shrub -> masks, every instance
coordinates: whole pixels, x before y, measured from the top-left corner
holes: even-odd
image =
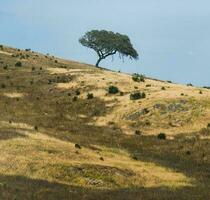
[[[164,133],[159,133],[157,137],[157,138],[161,140],[165,140],[166,138],[166,134]]]
[[[189,83],[186,85],[192,87],[194,85],[191,83]]]
[[[109,86],[108,90],[109,94],[116,94],[120,91],[119,90],[117,87],[113,86]]]
[[[1,85],[2,90],[3,89],[7,87],[6,86],[3,82]]]
[[[137,130],[135,130],[135,135],[141,135],[142,134],[141,131]]]
[[[132,157],[133,160],[138,160],[138,159],[137,155],[133,154]]]
[[[0,45],[0,49],[3,49],[3,45]]]
[[[93,99],[94,98],[93,93],[88,93],[87,95],[87,99]]]
[[[209,89],[210,89],[210,86],[205,86],[202,88]]]
[[[142,93],[140,92],[133,92],[135,93],[131,93],[130,96],[130,100],[136,100],[141,99],[146,97],[146,95],[143,91]]]
[[[160,89],[162,90],[166,90],[166,88],[164,86]]]
[[[145,82],[145,76],[141,74],[136,73],[135,72],[132,76],[133,81],[138,82]]]
[[[22,63],[20,61],[15,64],[16,67],[21,67],[22,65]]]
[[[79,144],[75,144],[75,148],[80,149],[81,149],[81,146]]]
[[[34,129],[36,131],[38,131],[38,126],[35,126]]]
[[[146,87],[151,87],[151,84],[147,84]]]
[[[120,96],[123,96],[124,94],[124,92],[120,91]]]
[[[33,65],[32,70],[33,71],[35,71],[35,67]]]
[[[80,91],[77,89],[75,92],[77,96],[80,95]]]
[[[9,69],[8,68],[8,65],[6,65],[2,68],[5,70]]]
[[[146,96],[145,92],[142,92],[141,96],[142,94],[142,98],[146,98]]]
[[[104,158],[102,157],[99,158],[101,159],[99,160],[104,161]]]
[[[31,51],[31,49],[29,48],[27,49],[24,50],[26,51]]]
[[[207,128],[209,128],[210,130],[210,123],[208,123]]]
[[[77,101],[78,99],[77,95],[76,97],[75,95],[73,98],[73,101]]]
[[[24,55],[20,55],[20,59],[25,59],[26,57]]]
[[[200,89],[199,94],[203,94],[203,93]]]

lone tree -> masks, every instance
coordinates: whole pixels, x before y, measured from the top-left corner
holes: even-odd
[[[97,30],[93,30],[88,32],[78,40],[84,46],[93,49],[97,54],[99,58],[98,59],[96,65],[97,68],[98,66],[101,61],[109,56],[119,53],[120,58],[123,58],[124,56],[129,57],[134,59],[138,59],[138,54],[136,50],[133,47],[128,36],[117,33],[115,33],[111,31],[101,30],[102,31]]]

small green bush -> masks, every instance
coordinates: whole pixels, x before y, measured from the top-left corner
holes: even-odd
[[[138,82],[145,82],[145,76],[141,74],[136,73],[135,72],[132,76],[133,81]]]
[[[2,90],[3,89],[7,87],[6,86],[3,82],[1,85]]]
[[[192,83],[188,83],[187,86],[192,87],[194,85]]]
[[[73,101],[77,101],[78,99],[77,95],[76,97],[75,95],[73,98]]]
[[[202,88],[206,89],[210,89],[210,86],[205,86]]]
[[[117,87],[113,86],[109,86],[108,90],[109,94],[116,94],[120,91],[119,90]]]
[[[124,94],[124,92],[120,91],[120,96],[123,96]]]
[[[166,140],[166,134],[164,133],[159,133],[157,137],[158,139],[162,140]]]
[[[79,144],[75,144],[75,148],[80,149],[81,149],[81,146]]]
[[[160,89],[162,90],[166,90],[166,88],[164,86]]]
[[[146,94],[144,92],[140,93],[142,92],[134,92],[130,94],[130,100],[136,100],[144,98],[146,98]]]
[[[23,64],[19,61],[14,65],[17,67],[21,67],[22,65]]]
[[[135,130],[135,135],[141,135],[143,133],[139,130]]]
[[[8,65],[6,65],[2,68],[5,70],[9,69],[8,68]]]
[[[75,93],[78,97],[80,95],[80,91],[77,89],[75,92]]]
[[[93,93],[88,93],[87,95],[87,99],[93,99],[94,98]]]

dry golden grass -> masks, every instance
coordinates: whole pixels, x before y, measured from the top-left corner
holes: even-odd
[[[210,90],[149,79],[139,83],[133,81],[131,75],[99,69],[92,66],[43,55],[36,53],[4,47],[0,54],[0,84],[4,84],[5,88],[0,88],[0,199],[7,199],[28,200],[35,199],[42,200],[49,199],[53,200],[62,199],[139,199],[205,199],[210,195],[209,180],[210,153],[209,134],[200,134],[200,129],[205,128],[210,121]],[[135,101],[130,101],[130,94],[134,91],[146,92],[146,98]],[[117,86],[123,94],[112,95],[107,93],[110,85]],[[128,117],[146,108],[150,112],[131,119]],[[161,132],[166,133],[167,140],[158,140],[156,135]],[[23,66],[19,68],[15,67],[16,61],[21,61]],[[94,99],[87,99],[87,93],[93,93]],[[30,56],[22,60],[20,54]],[[135,135],[136,130],[140,131],[142,135]],[[81,149],[75,148],[75,144],[79,144]],[[6,63],[9,69],[3,68]],[[167,90],[161,90],[162,86]]]
[[[50,182],[56,182],[74,186],[91,187],[97,187],[110,189],[114,188],[139,187],[163,187],[175,188],[193,185],[193,180],[183,174],[161,166],[151,162],[136,161],[131,158],[128,152],[116,149],[112,149],[100,146],[94,148],[99,148],[101,152],[96,152],[87,148],[83,148],[77,153],[73,143],[65,142],[48,136],[39,132],[35,132],[31,126],[26,124],[1,122],[1,129],[12,129],[21,134],[21,136],[13,139],[0,141],[0,150],[1,154],[0,163],[0,174],[24,176],[32,179],[47,180]],[[97,172],[91,171],[92,166],[98,166],[102,171],[108,169],[112,172],[106,171],[103,174],[97,174]],[[82,166],[87,167],[87,173],[82,173],[79,171],[73,171]],[[104,158],[104,161],[99,160],[100,156]]]

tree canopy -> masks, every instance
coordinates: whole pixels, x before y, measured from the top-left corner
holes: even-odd
[[[93,30],[88,32],[78,40],[84,46],[93,49],[97,54],[99,58],[96,64],[98,68],[100,61],[119,52],[120,58],[123,58],[124,56],[129,57],[134,59],[138,59],[138,54],[136,50],[133,47],[128,36],[127,35],[123,35],[119,33],[115,33],[111,31],[101,30],[102,31],[97,30]]]

